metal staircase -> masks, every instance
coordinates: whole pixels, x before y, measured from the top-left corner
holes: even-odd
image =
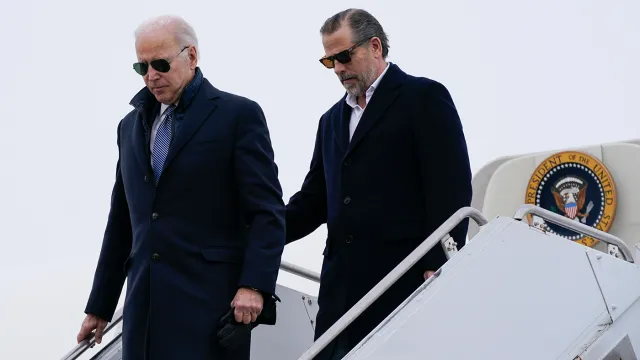
[[[640,347],[640,267],[634,263],[640,251],[637,244],[635,257],[627,245],[617,237],[535,206],[525,205],[518,210],[514,217],[498,217],[489,222],[478,210],[469,207],[461,209],[443,224],[317,340],[313,343],[313,325],[317,311],[314,297],[278,285],[278,295],[284,300],[279,305],[277,326],[258,327],[252,334],[252,359],[311,360],[413,265],[434,246],[443,246],[450,254],[450,260],[407,299],[344,358],[349,360],[426,359],[468,360],[474,359],[509,360],[638,360],[636,353]],[[529,215],[534,215],[576,232],[591,236],[609,245],[610,254],[590,248],[529,225]],[[471,218],[480,228],[479,233],[458,252],[451,251],[453,240],[448,233],[465,218]],[[90,359],[120,360],[120,336],[117,327],[122,315],[119,311],[107,331],[113,338]],[[76,346],[63,360],[81,359],[94,344],[92,338]],[[319,275],[284,262],[281,269],[317,282]]]
[[[344,358],[349,360],[418,359],[440,359],[455,360],[478,359],[507,360],[637,360],[636,353],[640,346],[640,266],[635,264],[632,252],[619,238],[537,207],[526,205],[518,210],[514,218],[499,217],[487,224],[480,213],[471,208],[461,209],[400,264],[305,352],[297,360],[310,360],[362,312],[425,253],[443,239],[455,225],[468,216],[484,227],[469,243],[418,289]],[[574,231],[592,236],[618,249],[620,258],[539,230],[524,222],[529,213]]]

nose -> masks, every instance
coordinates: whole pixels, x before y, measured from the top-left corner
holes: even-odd
[[[340,73],[345,71],[346,69],[345,65],[337,61],[335,61],[334,64],[334,72],[339,75]]]
[[[159,72],[153,68],[154,67],[149,66],[146,76],[148,77],[148,80],[155,80],[159,79]]]

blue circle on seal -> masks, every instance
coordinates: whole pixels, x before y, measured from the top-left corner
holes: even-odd
[[[606,232],[610,229],[614,220],[617,204],[617,197],[615,185],[610,173],[599,160],[585,153],[574,151],[564,151],[550,156],[539,164],[531,176],[525,195],[525,203],[535,205],[582,224]],[[528,219],[534,221],[530,224],[543,230],[580,243],[587,246],[592,246],[599,241],[591,236],[584,235],[568,229],[567,224],[557,225],[538,216],[533,215]]]
[[[559,165],[548,172],[541,181],[536,196],[536,205],[592,227],[596,227],[602,219],[605,207],[605,194],[597,175],[588,167],[576,162],[570,162]],[[583,235],[550,222],[546,222],[546,228],[551,232],[571,240],[579,240]]]

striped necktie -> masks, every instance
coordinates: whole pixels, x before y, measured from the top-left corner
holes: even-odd
[[[171,141],[172,133],[173,113],[175,106],[171,105],[166,109],[164,118],[157,131],[153,147],[152,159],[153,161],[153,169],[157,186],[164,164],[169,148]]]

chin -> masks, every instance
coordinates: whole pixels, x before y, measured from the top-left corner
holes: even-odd
[[[156,100],[162,103],[167,104],[171,103],[173,98],[172,96],[169,96],[169,94],[158,94],[160,95],[155,95]]]
[[[360,92],[357,86],[344,86],[345,89],[348,94],[352,96],[357,97],[360,95]]]

